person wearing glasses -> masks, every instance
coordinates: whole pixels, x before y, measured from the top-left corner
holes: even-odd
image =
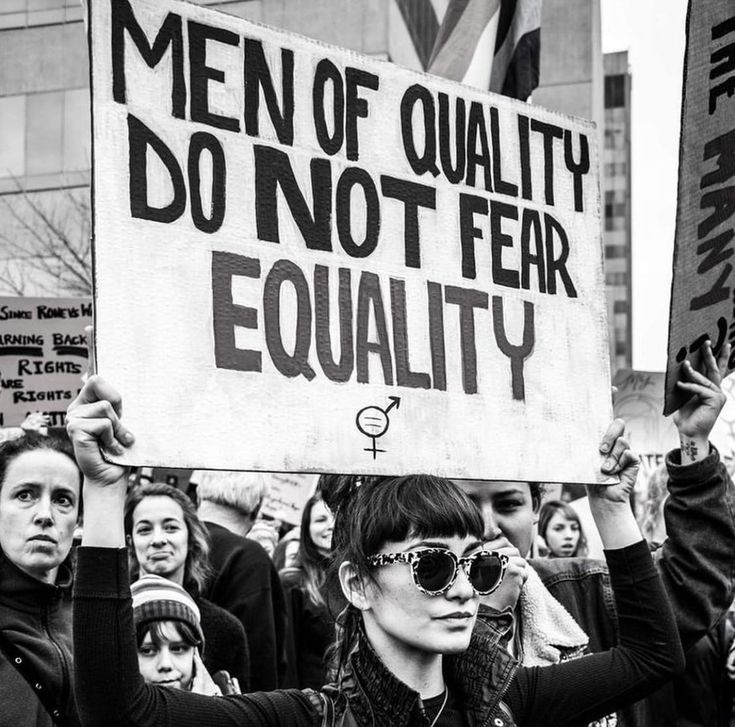
[[[584,724],[651,691],[658,683],[684,667],[673,613],[628,503],[629,487],[591,487],[592,508],[605,545],[619,618],[620,643],[615,649],[544,668],[524,667],[503,650],[493,632],[476,623],[480,598],[493,592],[501,584],[507,559],[484,547],[482,515],[451,481],[425,474],[383,479],[358,485],[358,478],[345,478],[345,486],[329,499],[335,513],[332,572],[349,604],[343,614],[335,651],[337,682],[320,690],[286,690],[215,698],[148,685],[138,676],[122,513],[126,481],[126,468],[105,461],[99,448],[120,453],[135,439],[120,420],[121,398],[105,380],[91,376],[67,413],[67,426],[85,481],[85,530],[78,558],[74,618],[77,700],[85,725],[240,725],[244,727],[341,725],[408,727],[432,727]]]

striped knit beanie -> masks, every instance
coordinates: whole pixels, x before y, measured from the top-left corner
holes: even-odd
[[[200,623],[200,612],[198,606],[189,594],[180,586],[174,582],[157,575],[145,574],[130,586],[133,603],[134,622],[136,626],[149,622],[170,620],[183,622],[189,625],[203,643],[204,639]]]

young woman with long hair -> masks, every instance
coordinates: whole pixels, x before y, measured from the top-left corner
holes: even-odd
[[[558,500],[549,500],[543,504],[539,513],[538,531],[548,547],[548,558],[573,557],[585,557],[587,553],[587,545],[579,516],[569,504]]]
[[[591,488],[592,509],[606,547],[619,618],[620,645],[612,650],[544,668],[521,668],[476,621],[480,596],[492,592],[502,580],[505,560],[482,546],[483,524],[478,510],[456,486],[446,479],[423,475],[389,478],[357,487],[354,478],[332,502],[336,510],[332,566],[349,605],[342,623],[337,684],[320,692],[290,690],[210,699],[205,696],[146,685],[135,669],[135,637],[132,622],[122,520],[126,469],[104,460],[99,447],[118,454],[135,439],[120,421],[121,398],[105,381],[92,376],[69,409],[67,425],[85,481],[86,522],[75,590],[75,661],[79,707],[86,723],[113,725],[219,725],[311,727],[329,723],[333,707],[340,725],[408,727],[423,725],[582,725],[650,692],[662,679],[683,668],[683,657],[671,609],[628,504],[629,487]]]
[[[288,667],[284,687],[310,688],[317,689],[324,684],[326,675],[325,656],[335,637],[334,610],[328,607],[325,586],[328,566],[331,558],[334,517],[321,495],[317,494],[308,500],[302,513],[299,550],[295,566],[281,571],[280,575],[288,607],[287,654]]]

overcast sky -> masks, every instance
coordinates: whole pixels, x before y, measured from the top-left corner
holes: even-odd
[[[677,172],[683,58],[685,41],[686,0],[601,0],[603,52],[628,50],[632,80],[633,299],[633,366],[639,370],[665,370],[673,244],[675,223]]]

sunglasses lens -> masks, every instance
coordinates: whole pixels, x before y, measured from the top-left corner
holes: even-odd
[[[473,560],[470,570],[470,581],[475,590],[479,593],[487,593],[495,589],[498,585],[501,579],[503,571],[501,559],[497,555],[489,553],[481,553]]]
[[[427,553],[421,555],[416,564],[416,574],[417,580],[423,589],[430,592],[438,592],[443,590],[452,579],[455,572],[455,563],[451,556],[445,552],[437,552],[435,553]]]

